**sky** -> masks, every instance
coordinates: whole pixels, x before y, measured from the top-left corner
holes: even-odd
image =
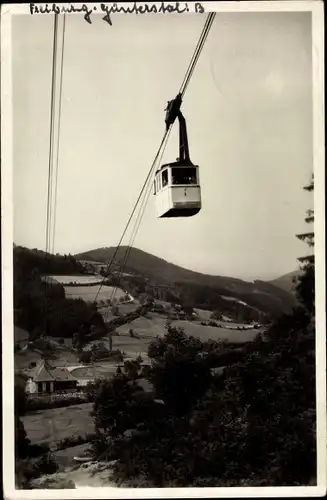
[[[303,219],[312,202],[311,195],[301,188],[310,181],[313,164],[312,123],[311,12],[255,13],[226,12],[217,14],[184,98],[182,110],[187,122],[191,160],[199,165],[203,208],[197,216],[186,219],[157,219],[152,192],[133,245],[183,267],[201,272],[247,279],[272,279],[298,268],[297,258],[306,252],[306,245],[296,239],[295,234],[307,229]],[[165,130],[164,122],[166,102],[176,96],[205,21],[204,15],[151,15],[114,15],[111,28],[99,15],[93,15],[91,26],[79,15],[66,16],[56,218],[55,236],[52,247],[56,253],[74,253],[117,244],[145,180]],[[45,249],[53,27],[53,16],[14,15],[12,27],[14,242],[27,247]],[[178,128],[175,124],[161,162],[175,161],[178,154]],[[128,232],[123,244],[129,244]]]

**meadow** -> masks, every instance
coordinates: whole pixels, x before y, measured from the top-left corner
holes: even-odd
[[[233,343],[244,342],[252,341],[258,333],[262,332],[263,330],[256,329],[238,330],[234,330],[229,327],[219,327],[204,326],[200,324],[183,320],[178,320],[173,322],[173,325],[179,327],[183,328],[186,334],[190,336],[198,337],[202,341],[208,341],[209,339],[217,341],[220,340],[225,341],[229,341]]]
[[[72,275],[52,275],[51,278],[64,286],[66,298],[80,298],[86,301],[91,301],[93,302],[98,291],[103,278],[99,275],[76,276]],[[105,301],[112,298],[113,291],[115,290],[114,297],[118,300],[125,295],[124,291],[120,289],[105,285],[102,285],[99,293],[97,299],[98,302],[102,300]],[[91,285],[93,286],[86,286]]]
[[[66,298],[71,298],[75,299],[80,298],[87,302],[90,301],[94,301],[99,289],[100,285],[88,286],[71,286],[68,285],[64,286]],[[127,294],[123,290],[109,286],[103,284],[97,297],[97,302],[111,300],[113,297],[117,300],[121,300],[119,299]],[[115,291],[114,296],[113,293],[114,289]]]
[[[64,407],[36,411],[23,416],[22,419],[27,435],[32,444],[38,444],[45,443],[51,445],[65,438],[94,432],[93,418],[89,415],[92,409],[92,403],[81,404]]]
[[[53,275],[49,277],[55,280],[64,286],[73,283],[82,284],[80,285],[95,284],[100,283],[102,279],[103,279],[101,275]]]
[[[145,358],[150,342],[157,336],[164,336],[166,329],[165,327],[167,320],[166,316],[155,313],[148,313],[147,317],[140,317],[127,324],[122,325],[116,329],[117,335],[113,335],[113,349],[119,349],[128,356],[135,356],[140,355]],[[183,328],[187,335],[197,337],[202,341],[206,341],[210,339],[215,340],[229,341],[235,343],[252,341],[258,333],[262,332],[263,329],[234,330],[230,328],[231,324],[227,323],[221,328],[201,325],[199,321],[173,320],[171,325]],[[135,337],[131,337],[129,332],[132,328]],[[202,316],[201,321],[205,318]]]

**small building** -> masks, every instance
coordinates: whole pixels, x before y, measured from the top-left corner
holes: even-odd
[[[65,367],[53,367],[43,359],[35,370],[33,374],[31,374],[27,382],[27,392],[32,393],[46,393],[46,394],[63,391],[76,390],[78,381]]]

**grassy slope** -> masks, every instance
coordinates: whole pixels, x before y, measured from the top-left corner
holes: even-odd
[[[67,437],[77,436],[86,433],[90,433],[94,432],[93,418],[89,415],[92,408],[92,403],[86,403],[78,405],[37,411],[23,416],[22,419],[28,437],[33,444],[46,443],[50,445]]]

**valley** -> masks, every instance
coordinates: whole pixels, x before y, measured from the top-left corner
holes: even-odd
[[[264,335],[276,312],[276,304],[283,304],[279,312],[294,305],[293,297],[286,292],[264,282],[248,283],[232,278],[209,277],[178,268],[152,256],[145,255],[150,269],[147,276],[143,265],[143,252],[136,250],[127,271],[123,273],[113,271],[106,273],[107,259],[95,252],[96,264],[85,255],[78,261],[73,256],[67,274],[60,274],[61,263],[58,257],[53,258],[53,273],[45,273],[43,253],[17,248],[25,260],[39,261],[40,279],[35,273],[32,282],[29,276],[30,271],[17,262],[17,292],[21,298],[16,304],[15,349],[15,376],[25,391],[27,408],[21,418],[26,434],[32,446],[48,446],[60,467],[54,477],[69,478],[77,466],[77,458],[92,454],[92,441],[95,431],[92,414],[93,400],[88,390],[100,380],[113,380],[119,370],[130,378],[129,363],[140,363],[136,382],[142,392],[151,394],[153,389],[146,379],[144,369],[153,363],[148,353],[159,339],[165,340],[168,331],[182,332],[190,342],[199,342],[209,354],[211,347],[220,349],[211,367],[211,375],[222,376],[224,368],[242,359],[259,334]],[[42,309],[35,309],[32,326],[28,326],[29,310],[25,305],[26,283],[36,305],[44,292],[48,294],[47,317],[49,331],[45,333],[42,327]],[[70,388],[64,389],[62,380],[70,381]],[[53,390],[57,383],[63,388]],[[120,264],[118,259],[115,263],[116,269]],[[258,298],[253,306],[253,296]]]

